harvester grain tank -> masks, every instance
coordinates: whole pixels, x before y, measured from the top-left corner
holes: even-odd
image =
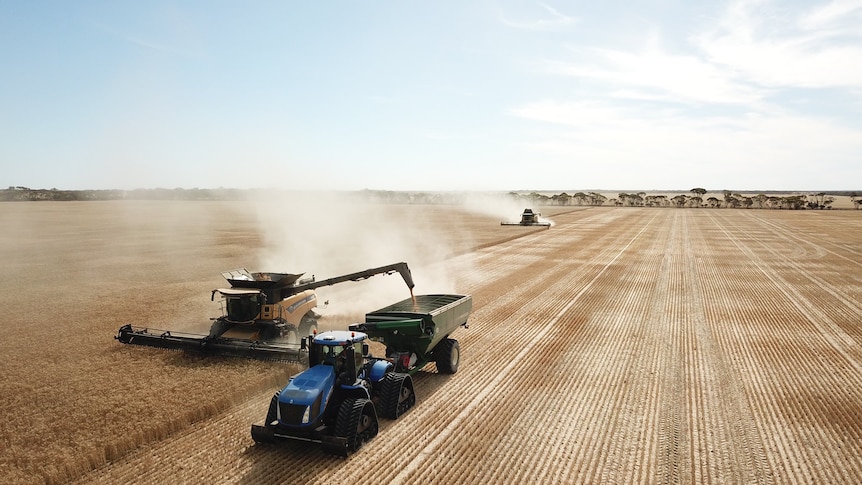
[[[293,440],[320,443],[325,452],[345,456],[358,449],[378,433],[378,415],[395,420],[415,404],[416,398],[411,375],[431,361],[437,362],[439,373],[453,373],[457,371],[460,358],[460,349],[457,341],[449,336],[460,326],[466,326],[473,302],[469,295],[420,295],[367,314],[365,323],[353,324],[346,330],[324,332],[309,338],[309,368],[291,378],[287,385],[273,396],[263,425],[251,425],[251,435],[255,442],[268,443],[284,440]],[[366,340],[380,340],[386,347],[386,357],[372,357]]]
[[[215,301],[216,293],[221,297],[223,315],[214,319],[207,335],[129,325],[121,326],[116,337],[121,343],[259,358],[283,360],[303,360],[306,353],[303,347],[304,338],[317,330],[319,316],[313,310],[318,305],[314,289],[349,281],[360,281],[378,274],[400,273],[411,292],[414,285],[409,267],[402,262],[321,280],[313,278],[301,279],[302,274],[262,272],[249,272],[246,268],[221,273],[231,287],[212,290],[211,299]]]
[[[507,222],[505,221],[501,222],[501,225],[535,226],[539,226],[550,227],[551,223],[550,222],[542,221],[540,220],[541,213],[535,212],[531,208],[526,208],[521,215],[521,219],[520,222]]]

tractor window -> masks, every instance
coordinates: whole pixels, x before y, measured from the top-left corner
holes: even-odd
[[[316,361],[326,365],[333,366],[337,376],[344,368],[345,364],[343,350],[345,349],[339,345],[334,345],[330,346],[326,345],[320,345],[317,349],[317,356],[319,360]]]
[[[322,361],[326,364],[331,365],[335,365],[338,360],[339,355],[342,351],[344,347],[338,346],[322,346],[323,353],[323,357]]]
[[[355,369],[359,369],[363,366],[364,362],[364,358],[361,352],[355,352],[354,356],[355,362]]]

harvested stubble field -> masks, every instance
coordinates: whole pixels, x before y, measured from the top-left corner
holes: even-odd
[[[461,369],[453,376],[438,375],[432,365],[415,376],[418,405],[397,421],[382,421],[379,436],[347,459],[328,456],[308,445],[263,446],[252,443],[248,427],[262,419],[271,395],[298,367],[284,364],[191,356],[183,353],[123,346],[112,339],[121,323],[189,322],[211,312],[208,290],[223,285],[219,271],[244,266],[275,271],[315,271],[311,268],[259,268],[258,254],[272,247],[245,210],[223,202],[73,203],[3,204],[0,219],[8,229],[0,239],[0,254],[4,263],[0,398],[2,414],[0,482],[11,483],[482,483],[859,483],[862,474],[862,212],[614,208],[541,208],[556,224],[550,230],[501,226],[496,218],[440,206],[379,206],[373,209],[381,236],[404,237],[405,230],[429,245],[409,258],[419,293],[457,290],[475,298],[470,328],[457,331],[462,350]],[[426,281],[422,274],[449,275],[451,287]],[[352,270],[393,261],[356,262]]]

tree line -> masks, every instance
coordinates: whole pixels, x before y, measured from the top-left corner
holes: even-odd
[[[548,195],[537,192],[524,193],[508,192],[510,197],[528,205],[596,206],[641,207],[778,209],[800,210],[805,209],[831,209],[836,196],[849,196],[857,210],[862,204],[862,198],[854,192],[823,192],[793,195],[770,195],[769,191],[750,196],[728,190],[721,191],[722,197],[711,196],[704,199],[708,191],[698,187],[672,196],[662,195],[649,195],[645,192],[627,193],[621,192],[615,197],[609,197],[597,192],[576,192],[570,195],[565,192],[554,195]],[[83,190],[33,189],[22,186],[11,186],[7,189],[0,189],[0,201],[87,201],[110,200],[241,200],[257,189],[202,189],[196,188],[113,190]],[[353,194],[358,197],[372,202],[414,204],[444,204],[461,203],[464,194],[459,192],[417,192],[374,190],[364,189]]]
[[[97,190],[61,190],[56,188],[46,189],[33,189],[22,186],[11,186],[7,189],[0,189],[0,201],[94,201],[117,200],[233,200],[241,198],[243,191],[234,189],[195,189],[164,189],[160,188],[152,189],[117,190],[113,189]]]
[[[616,206],[639,207],[709,208],[780,209],[794,210],[811,209],[831,209],[837,195],[849,196],[857,210],[862,204],[862,199],[854,192],[824,192],[790,195],[769,195],[762,193],[753,196],[745,195],[728,190],[722,190],[722,198],[711,196],[705,199],[706,189],[698,187],[690,190],[690,195],[682,193],[673,196],[661,195],[649,195],[645,192],[630,193],[620,192],[616,198],[609,198],[597,192],[577,192],[571,195],[565,192],[554,195],[546,195],[536,192],[521,194],[512,191],[508,194],[514,198],[540,205]]]

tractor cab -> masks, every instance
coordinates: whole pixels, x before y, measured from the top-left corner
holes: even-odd
[[[351,383],[355,381],[362,366],[364,355],[368,354],[368,344],[362,342],[367,338],[366,334],[360,332],[346,331],[329,331],[317,335],[312,338],[309,347],[309,367],[320,365],[332,366],[336,376]],[[362,343],[360,352],[356,351],[354,344]]]

